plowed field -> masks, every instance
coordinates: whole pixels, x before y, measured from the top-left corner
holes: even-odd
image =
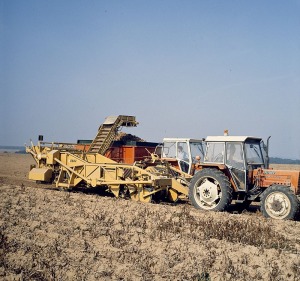
[[[0,280],[207,280],[300,280],[300,222],[267,220],[259,213],[259,208],[254,206],[247,211],[236,210],[234,205],[229,212],[223,213],[202,212],[183,202],[175,205],[167,204],[147,204],[114,198],[107,195],[100,195],[93,192],[74,191],[68,192],[56,189],[49,185],[39,185],[26,179],[29,167],[34,162],[30,155],[4,153],[0,155]],[[282,168],[300,169],[299,166],[286,166]]]

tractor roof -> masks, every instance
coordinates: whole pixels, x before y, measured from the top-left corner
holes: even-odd
[[[262,139],[257,137],[245,136],[207,136],[207,139],[206,137],[205,141],[214,142],[245,142],[247,140],[252,140],[261,141]]]
[[[202,139],[198,139],[184,138],[165,138],[164,137],[163,142],[200,142],[204,141]]]

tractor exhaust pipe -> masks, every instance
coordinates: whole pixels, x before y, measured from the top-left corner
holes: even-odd
[[[269,140],[271,137],[270,135],[267,139],[266,150],[265,148],[266,154],[266,169],[269,169]]]

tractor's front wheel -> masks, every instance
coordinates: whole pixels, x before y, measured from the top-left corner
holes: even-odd
[[[232,200],[232,188],[229,181],[228,177],[224,173],[219,170],[215,169],[205,168],[195,174],[190,183],[189,188],[189,197],[194,207],[203,210],[222,211],[226,210],[230,204]]]
[[[261,211],[264,216],[268,218],[287,220],[294,220],[297,216],[299,212],[300,203],[298,199],[294,193],[288,187],[279,185],[273,185],[264,191],[261,197]]]

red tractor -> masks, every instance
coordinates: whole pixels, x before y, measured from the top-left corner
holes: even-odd
[[[299,202],[300,190],[299,171],[281,170],[277,170],[269,169],[268,146],[268,141],[266,146],[261,138],[242,136],[228,136],[210,136],[205,139],[206,151],[203,159],[191,181],[189,187],[189,197],[193,205],[197,208],[205,210],[222,211],[226,210],[233,200],[249,206],[252,202],[257,201],[261,203],[261,210],[264,216],[276,219],[296,219],[299,212],[300,200]]]

